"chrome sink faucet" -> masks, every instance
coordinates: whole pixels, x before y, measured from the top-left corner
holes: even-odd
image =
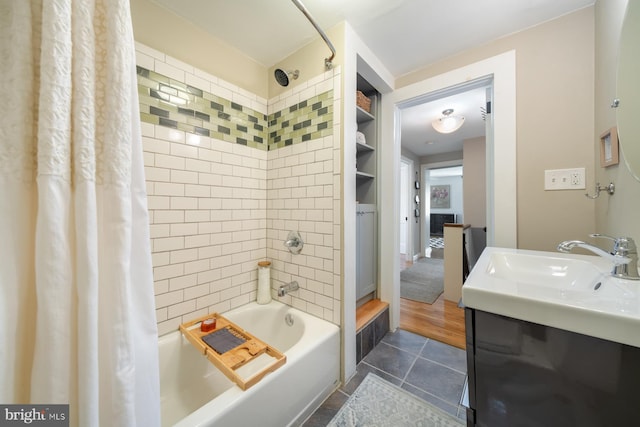
[[[637,249],[634,240],[629,237],[623,237],[615,238],[605,235],[596,233],[590,235],[590,237],[611,239],[614,243],[613,250],[609,253],[597,247],[578,240],[572,240],[561,242],[556,249],[561,252],[568,253],[575,247],[579,247],[590,251],[612,262],[614,267],[611,273],[614,277],[630,280],[640,280],[640,276],[638,273],[638,258]]]

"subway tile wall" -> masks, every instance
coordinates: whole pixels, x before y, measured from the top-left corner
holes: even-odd
[[[269,152],[267,171],[267,257],[272,260],[272,276],[275,288],[295,280],[300,284],[300,290],[286,295],[281,301],[321,318],[340,324],[340,204],[339,145],[333,135],[304,143]],[[290,231],[299,231],[305,246],[301,253],[293,256],[283,244]]]
[[[276,288],[295,279],[299,284],[301,289],[285,296],[281,301],[321,318],[340,325],[341,282],[340,278],[341,206],[341,145],[340,138],[341,68],[336,67],[297,86],[268,101],[268,117],[277,119],[275,130],[280,129],[279,124],[286,120],[293,122],[290,115],[302,106],[305,113],[318,111],[323,119],[314,119],[314,122],[327,123],[329,127],[324,136],[300,143],[298,138],[293,144],[274,150],[268,151],[267,180],[267,256],[272,262],[272,285]],[[306,245],[299,255],[292,255],[284,245],[288,232],[297,229]],[[326,92],[332,92],[331,101],[325,96]],[[296,137],[284,134],[284,138]],[[277,112],[281,112],[280,117],[275,117]],[[325,108],[330,112],[319,111]]]
[[[168,127],[141,119],[150,217],[157,318],[160,335],[176,330],[179,324],[204,314],[225,311],[255,300],[257,284],[257,262],[266,259],[272,260],[272,296],[277,300],[276,289],[281,284],[297,279],[301,288],[280,300],[333,323],[340,324],[340,157],[339,120],[340,68],[312,78],[274,99],[266,100],[137,42],[137,66],[174,81],[211,94],[245,109],[274,118],[277,112],[290,113],[293,106],[312,99],[316,116],[323,116],[313,124],[323,123],[320,135],[316,127],[313,137],[304,141],[300,138],[291,145],[280,144],[265,152],[263,145],[244,145],[213,134],[208,136],[191,132],[189,127]],[[283,245],[287,232],[293,229],[299,230],[306,245],[300,255],[291,255]]]

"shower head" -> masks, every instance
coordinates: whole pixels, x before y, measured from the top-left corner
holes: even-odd
[[[288,86],[290,76],[294,81],[299,77],[299,70],[289,71],[285,71],[279,68],[275,70],[274,75],[277,83],[284,87]]]

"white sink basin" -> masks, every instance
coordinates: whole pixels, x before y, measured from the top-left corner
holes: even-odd
[[[640,283],[611,277],[612,264],[601,257],[558,253],[496,248],[486,248],[462,288],[463,303],[468,307],[584,334],[640,347],[640,293]]]
[[[586,289],[590,287],[587,283],[597,280],[602,276],[601,271],[590,262],[578,259],[569,259],[565,257],[558,257],[554,254],[548,253],[491,251],[487,268],[487,274],[496,278],[518,283],[528,283],[545,286],[554,289],[558,288],[569,289],[578,287]]]

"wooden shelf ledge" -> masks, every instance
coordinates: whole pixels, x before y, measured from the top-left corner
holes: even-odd
[[[374,299],[369,301],[356,309],[356,333],[362,329],[374,319],[389,306],[389,304],[378,299]]]

